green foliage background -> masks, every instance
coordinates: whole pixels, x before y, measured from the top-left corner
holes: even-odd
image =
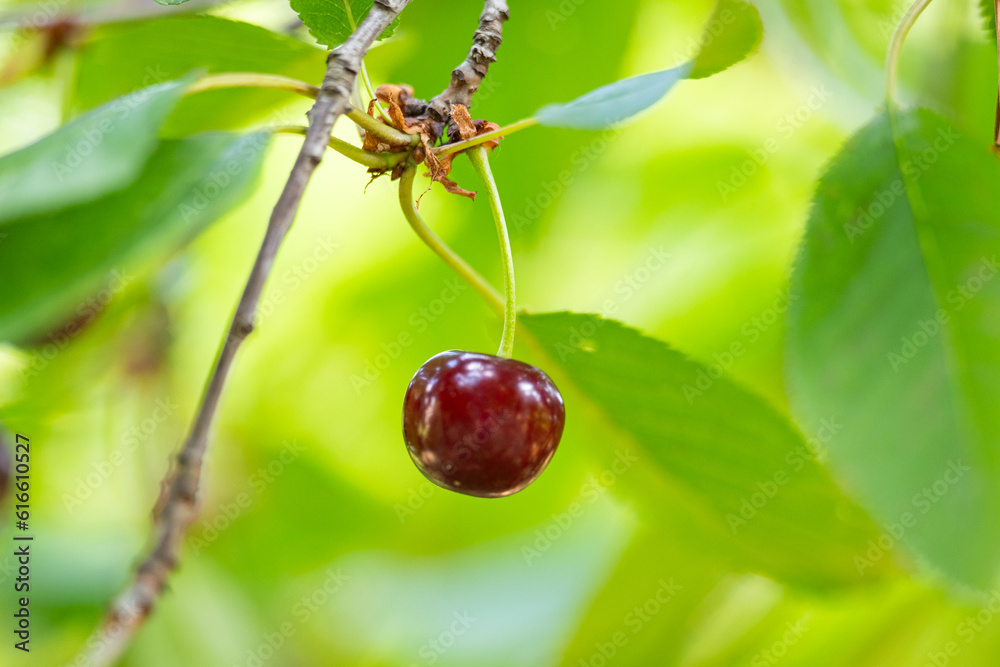
[[[491,159],[511,227],[521,304],[532,313],[596,313],[639,329],[581,315],[551,314],[522,317],[517,355],[549,370],[567,397],[567,430],[553,463],[536,484],[510,499],[487,501],[450,494],[427,483],[409,462],[400,435],[400,405],[409,377],[427,358],[445,349],[494,350],[501,331],[495,315],[410,233],[396,205],[394,188],[331,152],[317,173],[267,289],[256,332],[242,350],[223,401],[205,470],[202,508],[169,591],[123,661],[125,665],[565,666],[598,665],[991,665],[1000,650],[995,491],[996,284],[962,316],[963,336],[936,338],[921,376],[888,373],[884,354],[925,317],[925,306],[996,244],[995,166],[984,148],[992,142],[997,56],[974,1],[937,0],[903,49],[903,100],[935,110],[900,116],[909,151],[941,122],[957,128],[964,140],[923,183],[928,209],[896,212],[855,245],[839,224],[899,170],[884,117],[881,67],[900,2],[759,1],[766,37],[756,56],[710,79],[680,82],[662,104],[618,132],[529,129],[506,140]],[[279,134],[204,215],[178,217],[176,204],[144,197],[171,164],[205,172],[232,136],[198,133],[300,121],[309,104],[272,91],[226,90],[186,98],[169,112],[160,143],[123,174],[90,173],[78,190],[32,180],[47,196],[11,213],[26,186],[0,169],[0,323],[0,421],[33,442],[32,653],[0,647],[0,664],[63,665],[71,662],[144,548],[161,479],[184,433],[300,139]],[[278,35],[295,16],[287,4],[263,1],[227,3],[199,17],[186,5],[161,11],[164,18],[96,26],[79,44],[0,87],[0,151],[19,149],[82,112],[192,71],[264,71],[320,83],[325,55],[304,31]],[[513,4],[498,60],[474,102],[473,116],[505,124],[619,78],[671,67],[691,59],[714,1],[538,2]],[[367,63],[376,82],[409,82],[421,98],[436,95],[467,51],[479,4],[420,0],[406,10],[393,38],[373,49]],[[436,187],[422,200],[421,213],[472,264],[499,285],[495,231],[487,203],[446,196]],[[901,541],[893,521],[914,493],[971,451],[976,473]],[[32,289],[80,318],[55,334],[13,314]],[[943,274],[927,269],[917,234],[938,224],[948,232]],[[3,62],[30,63],[38,38],[8,33]],[[98,272],[73,285],[55,279],[88,253],[107,259]],[[0,555],[0,618],[11,619],[13,559]],[[142,209],[157,223],[154,240],[133,244],[124,232]],[[956,350],[975,361],[955,385],[945,359]],[[54,230],[26,245],[16,226],[30,224]],[[848,139],[867,124],[818,190],[816,184]],[[476,190],[473,169],[460,158],[452,177]],[[2,544],[12,536],[10,499],[0,520]],[[335,133],[354,142],[357,134],[344,118]],[[744,501],[762,492],[767,500],[745,514]],[[215,206],[229,212],[208,227]]]

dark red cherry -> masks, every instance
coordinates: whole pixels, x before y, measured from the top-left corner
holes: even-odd
[[[540,369],[525,363],[490,355],[459,351],[448,351],[434,356],[419,369],[409,384],[403,407],[403,433],[407,448],[417,468],[431,481],[445,488],[468,495],[483,497],[507,496],[524,489],[540,475],[554,454],[563,431],[565,414],[562,396],[550,378]]]

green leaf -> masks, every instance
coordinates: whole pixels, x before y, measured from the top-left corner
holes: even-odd
[[[299,16],[317,42],[332,49],[346,41],[370,10],[374,0],[291,0],[291,7]],[[392,36],[399,22],[398,18],[388,26],[379,39],[383,39]]]
[[[763,38],[763,26],[757,9],[751,4],[738,0],[720,0],[706,28],[703,38],[701,50],[689,75],[691,79],[706,78],[722,71],[743,60],[756,50]]]
[[[594,90],[568,103],[548,105],[538,110],[534,116],[542,126],[596,130],[620,123],[650,107],[667,94],[676,83],[687,76],[691,68],[690,63],[672,69],[624,79]]]
[[[282,75],[318,84],[325,70],[325,51],[251,24],[210,16],[180,16],[147,21],[109,24],[96,27],[79,52],[74,101],[76,109],[90,109],[145,85],[180,77],[194,70],[206,73],[251,72]],[[203,92],[183,99],[166,124],[165,132],[175,136],[211,129],[236,129],[264,117],[295,99],[294,95],[280,91],[246,88]]]
[[[996,38],[997,34],[996,17],[996,9],[995,0],[979,0],[979,9],[985,28],[990,35]]]
[[[160,256],[187,241],[229,208],[241,201],[256,178],[269,137],[266,133],[243,135],[209,134],[161,144],[136,182],[128,189],[82,205],[22,219],[3,227],[4,238],[0,242],[0,284],[5,285],[0,298],[0,340],[19,340],[43,332],[66,319],[91,316],[96,312],[92,295],[103,287],[113,292],[124,287],[137,260],[148,255]]]
[[[73,121],[24,148],[0,158],[0,225],[28,215],[35,215],[86,202],[125,187],[136,178],[158,143],[157,134],[166,117],[174,107],[186,86],[184,82],[171,82],[137,90]]]
[[[860,577],[852,557],[864,553],[876,533],[866,514],[846,499],[811,455],[806,442],[788,421],[759,398],[659,342],[621,324],[592,315],[555,313],[521,316],[521,323],[586,400],[575,400],[572,393],[566,396],[568,415],[596,415],[616,427],[623,440],[633,442],[648,453],[664,478],[681,490],[708,524],[729,536],[755,567],[788,580],[826,586],[854,581]],[[879,569],[889,565],[887,557],[873,567]]]
[[[174,6],[182,4],[189,0],[154,0],[159,4],[166,6]]]
[[[1000,249],[1000,228],[994,196],[1000,186],[1000,165],[987,148],[960,135],[947,121],[926,111],[898,112],[895,142],[891,119],[884,113],[850,140],[820,182],[793,281],[794,304],[789,314],[788,373],[793,405],[807,428],[833,416],[845,426],[830,447],[831,461],[849,489],[887,526],[890,542],[902,538],[932,564],[960,582],[985,588],[995,579],[1000,549],[1000,283],[995,277]]]
[[[757,9],[742,0],[720,0],[706,27],[700,51],[694,60],[673,68],[621,80],[598,88],[568,103],[546,105],[533,115],[540,125],[574,129],[597,130],[620,123],[651,107],[668,93],[677,82],[685,78],[705,78],[728,68],[746,57],[756,49],[763,35],[763,28]]]

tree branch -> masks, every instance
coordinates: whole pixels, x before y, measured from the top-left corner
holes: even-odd
[[[210,429],[237,350],[252,330],[259,298],[273,266],[278,249],[291,227],[306,187],[327,148],[335,121],[349,109],[349,98],[363,58],[376,39],[411,0],[375,0],[372,9],[347,41],[328,55],[326,74],[315,103],[308,114],[309,124],[304,142],[287,182],[273,210],[262,244],[203,395],[190,432],[177,458],[176,471],[166,479],[169,485],[154,527],[154,548],[138,568],[134,580],[112,605],[104,620],[86,646],[88,660],[83,663],[92,667],[110,666],[116,662],[150,613],[178,562],[178,553],[188,527],[196,517],[201,471]]]
[[[485,5],[479,20],[479,25],[474,34],[473,44],[467,57],[452,73],[449,86],[429,102],[429,107],[439,120],[446,121],[450,119],[451,107],[454,103],[470,107],[472,97],[487,74],[490,66],[496,59],[496,51],[502,42],[503,23],[509,19],[509,9],[505,0],[485,0]]]

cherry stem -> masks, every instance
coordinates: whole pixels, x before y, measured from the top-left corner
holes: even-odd
[[[539,122],[534,118],[527,118],[498,129],[478,135],[470,139],[457,142],[445,145],[434,150],[435,155],[439,158],[478,146],[490,140],[502,138],[517,131],[536,125]]]
[[[419,135],[412,135],[404,133],[389,125],[384,124],[368,114],[356,109],[352,109],[345,115],[366,132],[392,145],[399,146],[416,146],[420,141]]]
[[[373,102],[381,117],[388,122],[392,122],[388,114],[378,99],[368,74],[364,61],[362,61],[360,73],[360,77],[370,98]]]
[[[497,290],[446,244],[427,226],[417,211],[413,196],[413,187],[417,168],[412,162],[407,165],[400,178],[399,187],[399,201],[403,213],[411,227],[420,239],[475,290],[500,317],[504,317],[504,302]]]
[[[292,92],[313,99],[317,97],[320,88],[292,78],[276,75],[252,73],[234,72],[206,76],[194,83],[187,89],[186,94],[193,94],[207,91],[241,87],[265,88]],[[406,134],[393,127],[382,123],[360,110],[353,109],[344,115],[367,132],[392,145],[401,146],[413,146],[419,143],[419,136]]]
[[[487,149],[482,146],[476,146],[467,153],[486,188],[497,229],[504,271],[505,302],[504,309],[504,326],[498,356],[510,359],[513,354],[516,320],[516,293],[513,260],[508,231],[499,194],[489,163]]]
[[[886,59],[886,95],[890,112],[895,104],[895,98],[897,85],[899,60],[902,47],[909,33],[919,17],[931,2],[931,0],[916,0],[903,16],[891,39]]]
[[[186,94],[193,94],[206,91],[239,87],[253,87],[275,89],[296,93],[315,100],[319,92],[319,88],[315,86],[293,78],[277,75],[248,72],[231,72],[204,76],[187,88]]]
[[[362,57],[360,69],[360,78],[370,97],[374,102],[376,107],[383,119],[389,122],[390,118],[380,103],[376,96],[368,74],[364,59]],[[352,31],[357,30],[357,25],[350,4],[349,0],[343,0],[344,8]]]
[[[395,166],[407,158],[408,154],[404,152],[396,153],[374,153],[366,151],[336,137],[330,137],[329,147],[346,157],[363,166],[374,169],[389,169]],[[304,126],[294,125],[278,125],[267,128],[268,132],[306,135],[308,128]]]

